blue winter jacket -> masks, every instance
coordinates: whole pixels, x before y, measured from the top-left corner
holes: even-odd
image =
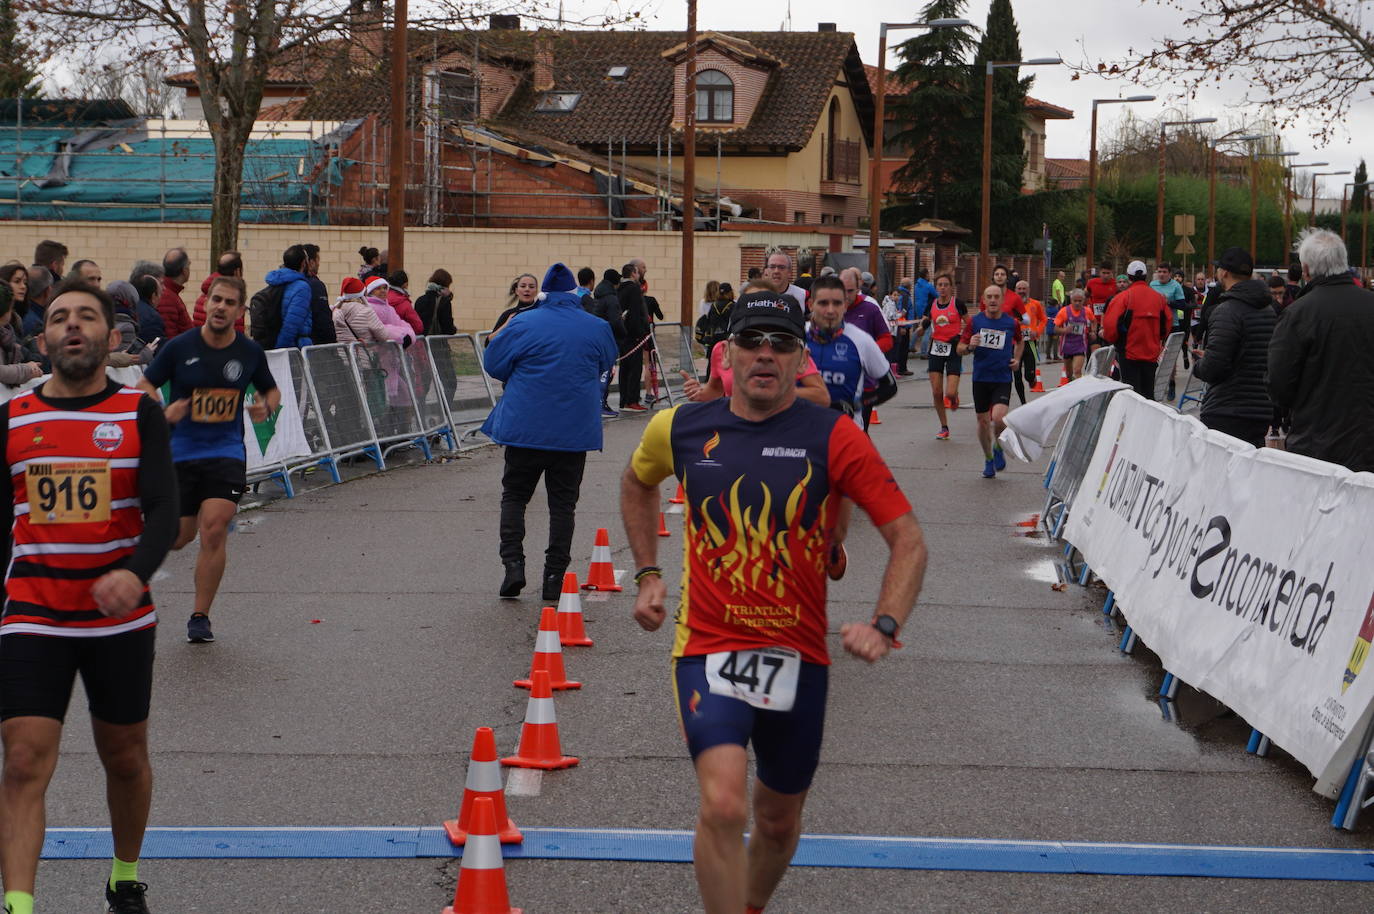
[[[938,297],[938,293],[932,283],[923,277],[915,279],[914,290],[914,308],[916,317],[923,317],[928,311],[931,301]]]
[[[286,285],[281,305],[282,324],[274,348],[297,348],[312,345],[312,291],[305,275],[297,271],[281,267],[269,272],[265,280],[270,286]]]
[[[483,356],[486,373],[505,384],[503,396],[485,421],[481,431],[500,445],[559,451],[584,452],[603,448],[601,376],[616,362],[617,350],[609,324],[584,310],[576,293],[548,292],[539,307],[516,314],[488,342]]]

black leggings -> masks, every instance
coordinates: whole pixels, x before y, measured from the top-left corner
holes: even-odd
[[[1027,402],[1025,388],[1022,381],[1022,377],[1024,373],[1025,380],[1033,386],[1035,382],[1035,376],[1037,364],[1034,345],[1031,341],[1026,341],[1023,350],[1020,370],[1013,373],[1013,384],[1018,397],[1023,405]]]

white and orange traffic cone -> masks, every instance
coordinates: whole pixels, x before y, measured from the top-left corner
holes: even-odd
[[[557,611],[559,638],[561,646],[592,646],[594,641],[586,635],[580,601],[579,589],[575,573],[567,572],[564,576],[564,582]]]
[[[504,870],[504,862],[495,824],[496,820],[493,801],[487,797],[479,797],[473,802],[472,823],[464,849],[453,904],[444,908],[442,914],[522,914],[521,909],[511,908]]]
[[[548,671],[540,670],[532,675],[533,683],[519,745],[516,755],[500,759],[503,766],[550,770],[572,767],[578,764],[579,758],[562,756],[554,702]]]
[[[541,671],[549,673],[551,690],[580,689],[583,683],[567,680],[564,668],[557,618],[557,610],[553,607],[543,607],[532,660],[530,677],[515,680],[513,684],[519,688],[532,688],[534,674]]]
[[[660,512],[660,525],[657,534],[660,537],[669,537],[671,534],[666,525],[666,518],[664,512]]]
[[[878,425],[882,424],[877,408],[872,409],[870,425]]]
[[[606,528],[598,528],[586,582],[582,585],[583,589],[612,592],[622,592],[622,587],[616,583],[611,557],[608,532]]]
[[[682,483],[680,482],[677,488],[677,493],[668,500],[670,504],[680,505],[685,503],[685,491]]]
[[[1037,366],[1036,373],[1036,378],[1033,386],[1031,387],[1030,392],[1045,392],[1042,380],[1041,371]]]
[[[1067,364],[1061,366],[1061,378],[1058,387],[1063,387],[1069,383]]]
[[[466,776],[465,787],[458,818],[444,821],[443,825],[450,842],[456,846],[463,846],[470,832],[474,800],[487,797],[493,803],[495,821],[500,822],[497,833],[500,843],[520,843],[524,838],[515,824],[509,817],[505,805],[501,769],[498,759],[493,730],[488,727],[479,727],[476,731]]]

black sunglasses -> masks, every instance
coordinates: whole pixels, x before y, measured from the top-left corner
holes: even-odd
[[[802,342],[798,337],[784,332],[746,331],[734,335],[733,339],[737,345],[746,350],[754,350],[766,343],[771,347],[774,352],[785,354],[797,351]]]

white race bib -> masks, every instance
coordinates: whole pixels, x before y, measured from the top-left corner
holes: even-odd
[[[801,665],[800,652],[788,648],[770,647],[744,650],[719,652],[707,655],[705,668],[710,693],[733,697],[759,709],[788,712],[794,706]]]
[[[1082,335],[1085,331],[1086,328],[1084,323],[1071,321],[1066,323],[1066,330],[1069,335]]]
[[[930,345],[930,354],[934,356],[945,357],[951,355],[952,347],[950,341],[932,341]]]
[[[1005,345],[1007,335],[1006,331],[990,329],[983,329],[979,331],[980,345],[995,349],[1002,349]]]

